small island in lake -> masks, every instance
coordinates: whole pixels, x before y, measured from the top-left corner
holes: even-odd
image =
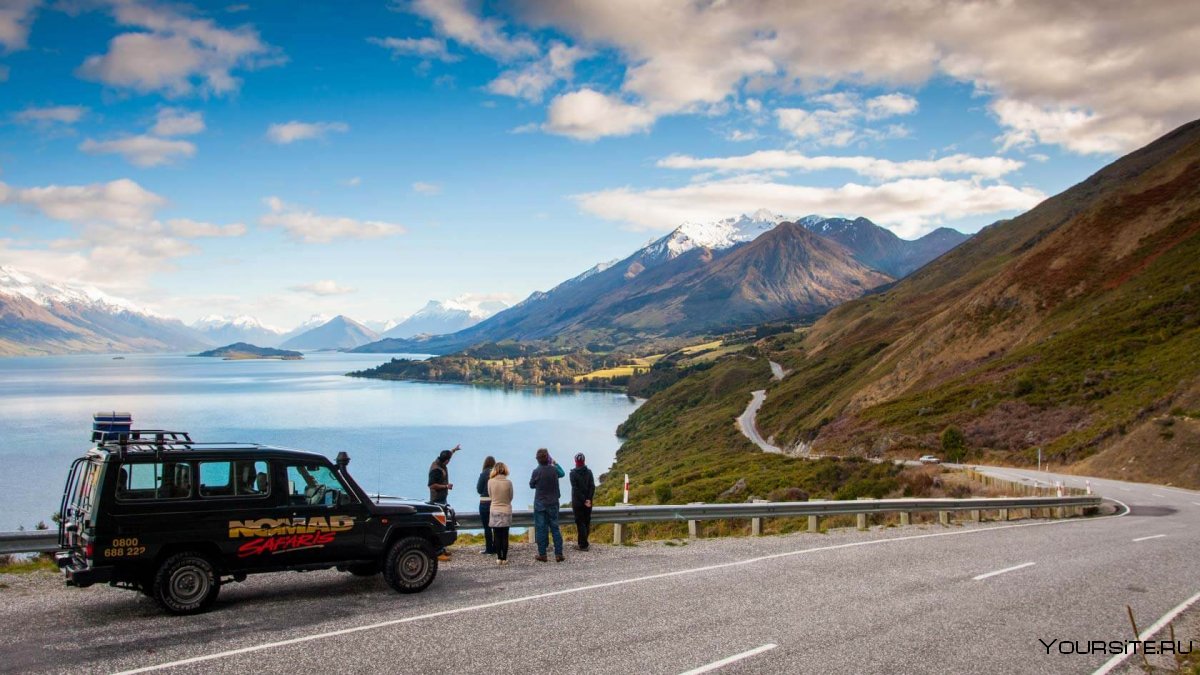
[[[227,360],[266,359],[291,360],[303,360],[302,352],[259,347],[245,342],[239,342],[193,355],[199,357],[218,357]]]

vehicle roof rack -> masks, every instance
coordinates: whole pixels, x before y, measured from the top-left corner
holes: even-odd
[[[98,447],[118,450],[122,456],[128,451],[157,452],[169,450],[191,450],[194,444],[188,432],[178,431],[146,429],[131,429],[127,431],[93,431],[93,439]]]

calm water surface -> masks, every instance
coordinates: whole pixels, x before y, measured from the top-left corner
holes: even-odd
[[[483,459],[488,453],[509,464],[514,473],[515,505],[522,508],[532,501],[526,477],[535,465],[534,450],[545,446],[569,469],[574,453],[584,451],[598,477],[611,464],[619,444],[614,430],[638,405],[623,394],[596,392],[550,392],[345,378],[344,373],[377,365],[391,356],[329,353],[307,355],[304,361],[227,361],[171,355],[131,355],[120,361],[108,356],[0,358],[0,532],[33,525],[57,510],[69,463],[88,448],[92,413],[103,410],[132,411],[136,427],[191,431],[194,440],[256,442],[313,450],[332,457],[344,449],[351,455],[351,474],[370,492],[427,498],[426,477],[429,465],[439,450],[463,444],[451,464],[451,504],[459,511],[477,508],[474,486]]]

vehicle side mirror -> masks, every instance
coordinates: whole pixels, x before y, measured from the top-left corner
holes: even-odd
[[[345,451],[340,451],[336,457],[336,463],[339,468],[344,469],[349,465],[350,459],[348,455]]]

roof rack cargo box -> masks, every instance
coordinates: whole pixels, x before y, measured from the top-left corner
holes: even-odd
[[[132,428],[132,414],[127,412],[98,412],[93,415],[93,427],[91,440],[94,442],[113,439],[128,435]]]

